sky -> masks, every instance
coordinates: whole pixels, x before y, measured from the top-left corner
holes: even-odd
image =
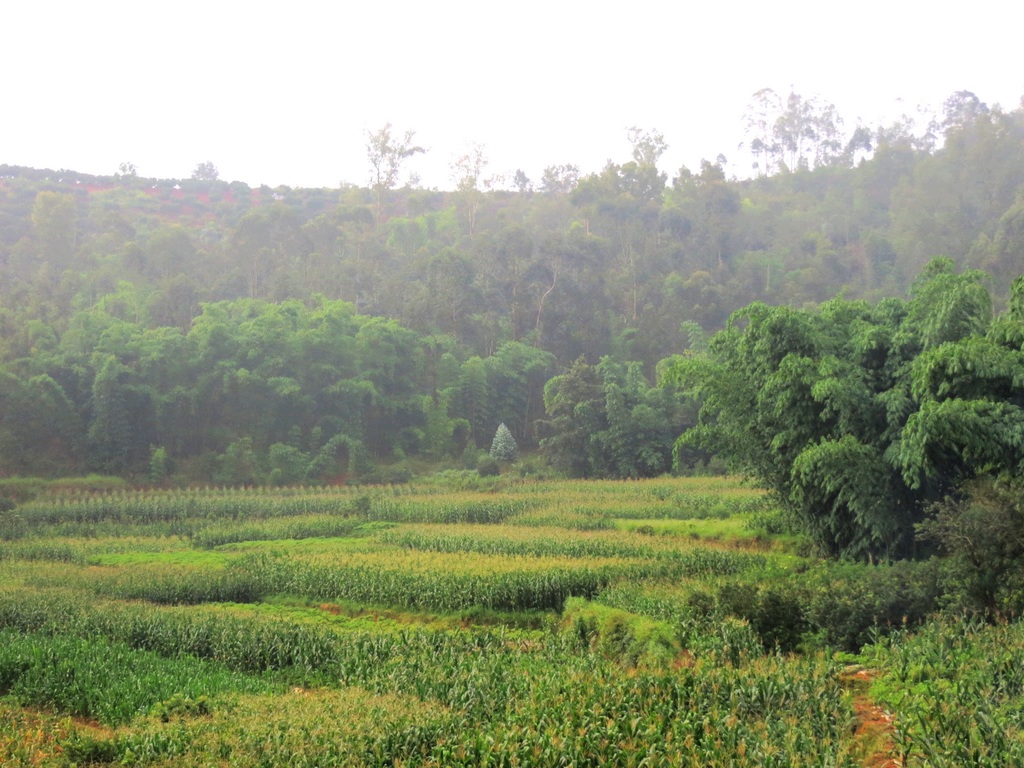
[[[847,125],[888,123],[923,104],[937,109],[953,91],[970,90],[988,104],[1015,110],[1024,95],[1024,67],[1019,63],[1024,6],[984,0],[961,4],[900,0],[830,3],[781,0],[774,2],[578,2],[574,0],[349,2],[186,0],[170,3],[22,0],[5,5],[0,60],[5,108],[0,121],[0,163],[112,175],[123,161],[133,162],[143,177],[188,178],[199,162],[212,161],[223,179],[257,186],[328,187],[368,184],[367,134],[389,123],[400,133],[415,131],[415,142],[428,150],[404,164],[403,179],[415,172],[422,187],[452,188],[452,162],[475,143],[489,161],[483,175],[525,173],[536,182],[547,165],[575,164],[585,174],[630,159],[629,126],[660,132],[669,146],[658,167],[670,174],[723,154],[729,175],[748,175],[751,156],[737,147],[752,94],[765,87],[834,104]]]

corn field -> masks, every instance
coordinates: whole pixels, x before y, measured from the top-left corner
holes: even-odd
[[[0,764],[15,766],[125,765],[180,766],[857,766],[879,758],[858,735],[857,692],[843,679],[847,660],[820,646],[786,656],[770,646],[756,623],[728,612],[717,598],[737,583],[799,584],[812,561],[715,537],[654,531],[658,520],[747,518],[768,508],[763,496],[744,486],[719,480],[521,484],[491,494],[437,488],[121,491],[38,498],[0,519]],[[964,626],[948,620],[882,637],[862,655],[864,665],[878,670],[872,700],[893,717],[885,754],[908,765],[1012,764],[1020,755],[1021,663],[1016,626]]]

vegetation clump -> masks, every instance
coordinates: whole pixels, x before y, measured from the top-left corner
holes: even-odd
[[[915,525],[923,521],[925,509],[976,476],[1017,475],[1024,466],[1024,403],[1018,384],[1024,334],[1024,278],[1016,280],[1009,310],[994,320],[981,273],[971,270],[957,273],[950,258],[934,260],[912,287],[909,301],[885,300],[874,305],[837,298],[812,311],[754,304],[732,316],[728,327],[710,340],[707,355],[679,358],[667,369],[667,380],[696,394],[703,401],[698,424],[683,435],[679,446],[693,444],[727,458],[734,468],[756,477],[797,520],[824,554],[866,559],[905,557],[915,554]]]

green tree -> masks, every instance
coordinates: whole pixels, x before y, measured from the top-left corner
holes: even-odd
[[[52,378],[45,374],[33,377],[26,381],[0,368],[0,465],[5,473],[47,475],[73,472],[80,469],[81,437],[81,421],[73,405],[60,385]]]
[[[519,342],[506,342],[492,356],[485,358],[484,363],[487,372],[488,388],[492,398],[489,410],[491,419],[513,425],[509,428],[520,444],[535,445],[533,430],[534,421],[543,413],[543,389],[552,371],[554,360],[551,354],[535,347]]]
[[[124,184],[138,179],[138,171],[134,162],[128,161],[119,163],[118,170],[114,175],[115,178]]]
[[[754,93],[744,115],[744,120],[748,138],[748,147],[754,158],[753,168],[760,176],[768,176],[778,165],[781,161],[782,148],[774,131],[774,126],[782,107],[781,100],[772,88],[763,88]]]
[[[733,315],[727,328],[712,338],[708,354],[675,360],[667,379],[695,393],[703,402],[698,426],[686,432],[681,440],[718,453],[768,487],[804,524],[816,543],[829,554],[864,558],[906,555],[914,550],[913,525],[921,520],[923,505],[940,499],[958,484],[978,475],[1020,472],[1024,458],[1024,411],[1021,407],[1021,318],[1013,309],[997,323],[990,323],[990,305],[978,272],[955,273],[950,260],[935,260],[917,282],[910,301],[885,300],[876,305],[835,299],[814,312],[755,304]],[[1014,289],[1024,292],[1024,281]]]
[[[952,593],[960,598],[967,609],[984,611],[993,616],[1019,615],[1024,606],[1024,509],[1019,478],[994,481],[990,478],[984,478],[970,483],[955,496],[948,496],[929,507],[927,518],[916,527],[922,539],[936,543],[949,558],[947,568]]]
[[[191,179],[197,181],[216,181],[219,177],[219,171],[211,160],[197,164],[191,175]]]
[[[270,279],[275,270],[285,267],[290,268],[310,250],[298,211],[280,202],[252,210],[243,216],[232,234],[228,245],[234,260],[241,272],[247,277],[249,298],[263,298],[268,296]]]
[[[144,273],[156,279],[166,280],[182,274],[187,275],[196,268],[197,251],[189,236],[188,231],[180,225],[161,226],[155,230],[145,243],[142,250]]]
[[[513,461],[517,458],[518,452],[518,447],[512,434],[505,424],[500,423],[495,433],[490,450],[490,455],[494,460],[509,462]]]
[[[638,362],[622,363],[605,356],[597,366],[590,366],[582,358],[575,361],[568,371],[551,379],[545,387],[545,405],[548,417],[540,423],[542,434],[541,448],[548,462],[572,476],[630,478],[657,476],[671,470],[674,438],[690,423],[689,413],[676,393],[666,388],[652,387],[643,375],[642,367]]]
[[[670,390],[650,386],[643,374],[641,363],[633,362],[621,364],[605,356],[597,367],[603,384],[607,429],[594,436],[602,449],[602,462],[605,476],[632,478],[657,476],[671,470],[673,436],[678,434],[683,425],[679,406]]]
[[[570,476],[588,478],[599,474],[601,468],[594,455],[598,435],[607,428],[607,418],[602,381],[596,369],[580,356],[566,372],[550,379],[544,387],[544,401],[547,418],[539,423],[543,437],[539,444],[548,463]]]
[[[573,164],[549,165],[543,171],[541,181],[541,190],[546,193],[553,194],[568,194],[574,190],[579,180],[580,171],[578,166]]]
[[[392,126],[390,121],[377,131],[367,132],[366,152],[370,168],[370,187],[374,195],[375,217],[378,228],[382,225],[384,197],[388,191],[394,188],[398,181],[401,169],[406,160],[414,156],[426,152],[424,148],[413,143],[416,132],[409,130],[401,137],[394,135]]]
[[[627,136],[632,148],[632,156],[635,163],[640,166],[656,166],[658,161],[668,148],[663,135],[655,130],[644,130],[634,126],[627,129]]]
[[[454,402],[451,410],[457,416],[466,420],[471,426],[472,441],[475,446],[482,447],[486,445],[486,440],[491,437],[492,413],[492,394],[489,386],[487,365],[484,360],[475,356],[465,361],[460,367],[458,382],[454,387]]]
[[[161,447],[154,447],[151,452],[149,467],[149,482],[158,485],[165,483],[170,475],[171,467],[171,462],[169,457],[165,448]]]
[[[232,442],[218,459],[218,468],[213,478],[216,482],[228,485],[239,486],[246,485],[250,486],[260,484],[263,476],[259,461],[251,437],[246,436]]]
[[[102,363],[92,384],[92,419],[88,429],[89,449],[89,462],[93,468],[116,474],[126,474],[146,470],[150,456],[149,446],[155,442],[155,415],[150,390],[138,380],[137,375],[110,354]]]
[[[475,230],[476,216],[483,199],[483,188],[488,183],[482,177],[483,171],[488,163],[483,146],[479,144],[473,144],[451,162],[452,179],[456,185],[456,190],[467,224],[468,235],[473,235]]]
[[[267,458],[267,464],[269,471],[268,479],[270,484],[275,486],[294,485],[304,482],[310,463],[309,455],[296,446],[283,443],[274,443],[269,448]]]

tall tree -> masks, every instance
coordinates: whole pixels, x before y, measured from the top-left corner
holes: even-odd
[[[539,424],[543,437],[540,447],[549,462],[572,476],[630,478],[657,476],[671,470],[674,437],[691,422],[689,413],[676,393],[666,388],[652,387],[643,376],[641,364],[634,362],[622,363],[605,356],[597,366],[590,366],[581,357],[565,373],[554,377],[545,385],[544,398],[547,418]]]
[[[542,191],[553,194],[566,194],[572,192],[579,180],[580,174],[579,166],[573,164],[549,165],[542,171],[541,186]]]
[[[402,137],[393,134],[392,124],[388,122],[381,128],[374,132],[367,131],[366,151],[370,169],[370,186],[374,196],[375,216],[378,228],[383,224],[383,205],[385,194],[397,184],[402,166],[409,157],[426,152],[424,148],[413,143],[415,132],[409,129]]]
[[[744,120],[748,138],[747,144],[754,159],[753,167],[761,176],[768,176],[776,167],[781,151],[774,129],[775,123],[781,111],[781,100],[772,88],[763,88],[754,93],[744,115]]]
[[[144,470],[148,465],[150,446],[156,442],[154,411],[150,390],[138,382],[132,371],[111,355],[103,361],[92,385],[92,420],[89,426],[89,463],[93,468],[116,474],[127,474]]]
[[[198,181],[216,181],[219,177],[219,171],[212,161],[206,161],[198,164],[192,172],[191,179]]]
[[[483,172],[488,163],[482,144],[473,144],[453,160],[451,166],[452,178],[456,186],[456,191],[462,207],[467,224],[468,234],[473,235],[475,229],[476,215],[482,200],[485,181],[482,177]]]
[[[1013,311],[992,325],[988,297],[975,270],[957,274],[950,259],[934,261],[916,284],[911,301],[886,300],[874,306],[836,299],[814,312],[755,304],[733,315],[727,328],[712,338],[708,355],[677,359],[667,378],[703,398],[700,421],[682,440],[717,452],[761,481],[802,520],[818,545],[829,554],[864,558],[906,555],[914,550],[913,525],[921,520],[923,504],[937,500],[961,482],[977,475],[1019,471],[1024,465],[1024,410],[1019,406],[1022,396],[1021,318]],[[1024,294],[1024,280],[1014,287]]]
[[[657,166],[658,161],[668,148],[664,138],[663,134],[653,129],[644,130],[632,125],[627,131],[627,137],[632,147],[632,157],[634,162],[641,166]]]
[[[542,435],[540,446],[547,460],[551,465],[573,477],[592,477],[600,473],[600,467],[594,456],[598,435],[608,427],[601,379],[597,371],[581,356],[565,372],[550,379],[544,387],[544,401],[547,418],[538,424]]]

